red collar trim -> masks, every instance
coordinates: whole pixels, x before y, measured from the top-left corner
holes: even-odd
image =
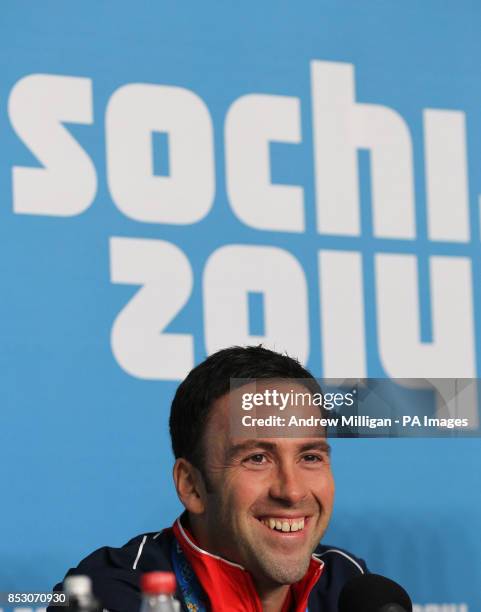
[[[177,525],[181,537],[197,554],[205,555],[220,562],[225,563],[233,567],[235,567],[241,570],[246,571],[244,567],[239,564],[229,561],[219,556],[204,550],[197,545],[190,534],[182,525],[179,517],[174,524],[173,528],[175,534],[177,537],[176,528]]]
[[[210,602],[210,610],[229,610],[229,612],[262,612],[262,605],[250,573],[242,566],[206,551],[199,547],[190,533],[177,518],[173,526],[173,532]],[[291,606],[293,597],[296,605],[291,609],[295,612],[304,612],[311,590],[321,575],[324,567],[324,562],[313,554],[309,566],[304,577],[298,583],[292,584],[282,612],[287,612]]]

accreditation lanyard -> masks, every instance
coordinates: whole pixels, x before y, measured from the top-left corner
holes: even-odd
[[[176,577],[177,583],[180,589],[184,603],[182,608],[187,612],[206,612],[208,610],[205,599],[205,595],[193,570],[177,540],[174,537],[171,548],[171,555],[173,567]]]

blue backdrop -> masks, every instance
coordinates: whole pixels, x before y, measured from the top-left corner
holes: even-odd
[[[0,590],[47,590],[87,553],[103,544],[120,545],[141,531],[154,531],[171,523],[180,510],[171,482],[172,458],[166,429],[170,402],[178,382],[193,365],[220,346],[261,342],[299,357],[317,376],[479,377],[481,290],[479,194],[480,188],[481,85],[479,79],[481,7],[475,2],[396,1],[214,2],[4,2],[0,10],[0,249],[1,483]],[[336,440],[333,459],[337,485],[336,510],[326,540],[365,558],[370,568],[402,582],[422,612],[442,610],[441,604],[453,604],[453,612],[481,610],[481,517],[480,440],[476,438],[444,440]]]

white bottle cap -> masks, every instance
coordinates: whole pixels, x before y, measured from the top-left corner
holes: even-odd
[[[80,596],[90,595],[92,592],[92,583],[90,577],[82,575],[76,575],[72,576],[69,576],[65,579],[63,584],[65,592],[70,595]]]

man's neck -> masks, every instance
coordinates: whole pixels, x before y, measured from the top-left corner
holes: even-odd
[[[289,591],[289,585],[280,585],[272,589],[266,590],[261,587],[257,586],[257,589],[262,605],[263,612],[281,612],[285,601]]]

